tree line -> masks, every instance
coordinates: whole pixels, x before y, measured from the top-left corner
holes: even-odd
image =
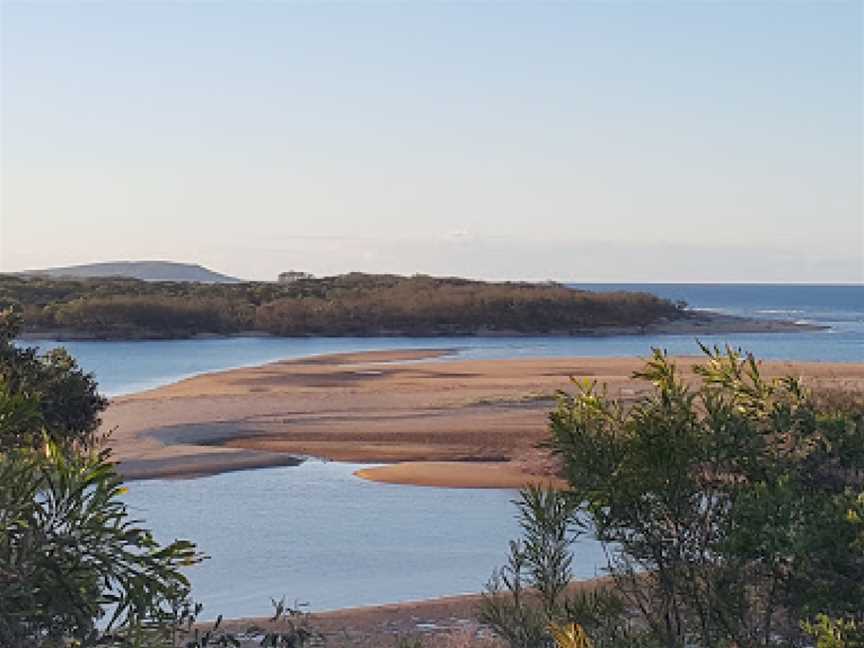
[[[62,279],[0,275],[0,306],[15,305],[23,314],[25,330],[47,332],[61,330],[101,337],[184,337],[199,334],[234,334],[252,330],[282,336],[331,335],[335,336],[394,335],[470,335],[487,332],[512,332],[518,334],[576,334],[617,327],[647,327],[659,322],[688,316],[682,306],[643,292],[598,293],[572,289],[560,284],[500,283],[422,276],[369,275],[354,273],[334,277],[301,279],[290,284],[256,283],[231,284],[151,283],[129,279]]]

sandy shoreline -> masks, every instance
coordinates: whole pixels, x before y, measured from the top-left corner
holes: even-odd
[[[388,465],[361,471],[361,477],[390,482],[435,486],[511,488],[551,478],[555,468],[534,446],[546,436],[546,416],[554,404],[554,392],[571,387],[570,376],[585,377],[608,384],[611,395],[630,399],[648,386],[629,377],[643,362],[635,358],[555,358],[434,362],[448,350],[415,350],[338,354],[287,361],[202,375],[160,388],[114,399],[105,415],[102,430],[114,430],[111,441],[126,479],[181,477],[295,463],[298,456],[314,456],[339,461]],[[766,375],[793,373],[823,384],[864,388],[864,364],[767,362],[763,365]],[[677,362],[686,376],[697,358],[680,358]]]
[[[358,607],[313,613],[310,618],[310,627],[324,635],[328,645],[337,648],[386,648],[397,645],[398,638],[426,638],[454,633],[475,633],[479,628],[476,619],[482,598],[480,594],[475,593],[390,604]],[[242,632],[252,626],[267,629],[276,627],[266,618],[240,618],[224,621],[222,627],[231,632]],[[591,591],[609,583],[609,578],[600,577],[594,579],[571,582],[569,592]]]

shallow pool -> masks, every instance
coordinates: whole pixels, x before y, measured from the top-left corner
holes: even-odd
[[[212,558],[188,570],[195,598],[205,604],[204,618],[264,615],[270,611],[270,598],[306,601],[315,610],[395,602],[480,591],[494,568],[503,563],[509,540],[519,536],[513,503],[515,491],[426,488],[373,483],[352,476],[362,465],[310,460],[299,466],[227,473],[193,480],[159,480],[131,482],[126,499],[134,514],[144,519],[162,541],[183,538],[194,540]],[[597,542],[585,539],[576,546],[575,577],[586,578],[596,575],[604,558]]]

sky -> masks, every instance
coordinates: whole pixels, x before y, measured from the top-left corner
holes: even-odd
[[[289,268],[324,275],[351,271],[440,274],[492,279],[634,282],[864,282],[864,82],[864,2],[686,2],[220,2],[0,2],[0,272],[100,261],[162,259],[197,263],[246,279],[270,279]]]

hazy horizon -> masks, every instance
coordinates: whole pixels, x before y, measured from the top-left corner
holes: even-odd
[[[809,286],[862,286],[862,282],[858,281],[841,282],[779,282],[745,281],[732,282],[716,281],[654,281],[638,280],[628,281],[624,280],[616,281],[584,281],[572,279],[563,279],[533,280],[527,279],[521,280],[517,278],[500,281],[555,281],[560,283],[576,285],[692,285],[724,285]],[[219,269],[201,264],[172,259],[115,259],[96,261],[89,263],[73,264],[61,266],[44,267],[10,271],[0,271],[0,274],[20,274],[35,273],[49,270],[53,271],[62,269],[103,265],[128,264],[164,263],[197,266],[209,271],[243,281],[255,282],[253,281],[276,282],[278,277],[254,279],[230,274]],[[470,279],[485,280],[485,278],[466,275],[450,275],[442,273],[428,276],[437,276],[441,277],[454,276]],[[389,273],[403,276],[420,275],[424,273]],[[364,272],[361,270],[350,270],[346,272]],[[331,275],[313,275],[320,278]]]
[[[862,4],[853,1],[826,3],[690,3],[507,5],[272,4],[4,3],[0,6],[0,163],[0,272],[123,260],[165,260],[194,263],[240,278],[269,280],[289,268],[325,275],[352,271],[457,275],[477,278],[626,283],[859,283],[864,281],[864,126],[862,122]]]

